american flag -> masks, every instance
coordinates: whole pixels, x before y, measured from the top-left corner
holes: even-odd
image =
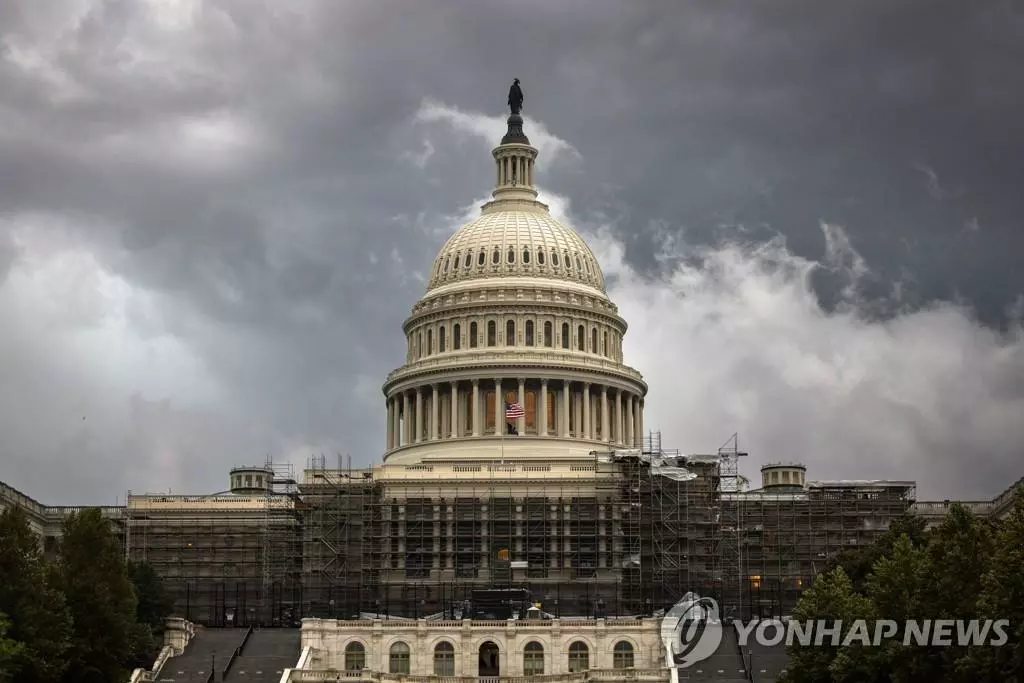
[[[506,403],[506,419],[517,419],[523,417],[525,414],[524,408],[518,403]]]

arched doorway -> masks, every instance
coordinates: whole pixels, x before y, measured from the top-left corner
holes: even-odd
[[[500,676],[500,655],[498,647],[493,641],[486,641],[479,647],[479,656],[478,660],[479,666],[478,677],[496,677]]]

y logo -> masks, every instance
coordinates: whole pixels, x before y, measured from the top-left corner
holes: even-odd
[[[722,641],[722,630],[717,602],[710,598],[702,598],[692,592],[688,593],[668,611],[662,622],[661,631],[662,640],[666,647],[669,667],[687,668],[698,662],[702,661],[713,655]]]

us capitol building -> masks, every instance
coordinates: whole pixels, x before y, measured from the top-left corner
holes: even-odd
[[[442,647],[445,675],[483,675],[486,658],[491,676],[664,666],[656,617],[690,591],[717,599],[724,617],[787,615],[805,586],[841,550],[872,543],[893,519],[912,511],[934,521],[943,518],[949,502],[917,502],[914,481],[811,481],[801,463],[765,464],[758,489],[738,474],[742,452],[735,437],[709,454],[685,455],[662,448],[660,435],[644,430],[646,381],[622,354],[627,324],[606,291],[600,264],[579,233],[552,217],[534,187],[536,157],[515,102],[505,135],[494,149],[495,187],[479,216],[455,232],[436,255],[425,292],[403,324],[407,357],[383,382],[384,460],[365,470],[315,457],[301,476],[271,462],[231,470],[228,491],[198,495],[132,494],[124,506],[103,508],[122,536],[126,559],[151,562],[174,597],[176,613],[193,623],[213,626],[303,625],[303,642],[318,667],[430,674]],[[0,500],[26,507],[47,551],[54,549],[67,508],[43,505],[2,484]],[[1002,515],[1009,507],[1009,491],[993,500],[968,503],[980,515]],[[488,630],[489,655],[483,652],[478,629]]]

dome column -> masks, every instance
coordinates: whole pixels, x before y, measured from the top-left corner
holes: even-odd
[[[503,434],[504,426],[502,391],[502,382],[501,378],[495,378],[495,402],[494,406],[495,410],[495,414],[494,435],[500,436]]]
[[[615,425],[614,438],[616,444],[624,444],[623,427],[624,421],[622,407],[622,392],[617,389],[615,397]]]
[[[608,425],[609,419],[609,408],[608,404],[607,387],[602,385],[601,392],[601,405],[602,425]],[[609,442],[609,431],[606,427],[603,431],[601,440],[606,443]]]
[[[402,419],[403,429],[402,445],[410,443],[412,434],[410,397],[408,392],[403,392],[403,415]]]
[[[415,431],[414,442],[418,443],[422,441],[424,436],[423,421],[424,414],[423,395],[422,389],[418,387],[415,390],[415,408],[414,431]]]
[[[583,438],[588,439],[592,439],[592,426],[591,422],[592,404],[590,396],[590,383],[585,381],[583,388],[583,434]]]
[[[392,400],[389,397],[386,401],[386,409],[387,413],[386,420],[386,450],[391,450],[394,448],[393,441],[393,431],[394,419],[393,417],[394,405]]]
[[[479,386],[479,379],[472,379],[472,408],[471,412],[472,422],[472,435],[475,437],[480,435],[480,426],[481,422],[480,413]]]
[[[518,380],[518,403],[523,412],[523,415],[517,419],[517,435],[521,436],[525,434],[525,378],[521,377]]]
[[[633,438],[633,394],[629,392],[626,396],[626,445],[632,449],[634,441]]]
[[[563,384],[562,417],[562,422],[560,431],[563,438],[569,438],[570,410],[570,382],[566,380]]]
[[[643,417],[644,399],[640,398],[638,402],[638,418],[639,430],[638,447],[643,448],[644,436],[645,438]]]
[[[400,429],[401,425],[400,418],[400,411],[401,407],[397,396],[393,396],[391,399],[392,411],[392,424],[391,428],[392,436],[392,449],[398,448],[401,443],[401,433]]]
[[[458,382],[451,382],[451,438],[456,438],[459,436],[458,403]]]
[[[437,440],[440,438],[439,419],[439,385],[436,383],[432,383],[431,410],[430,440]]]
[[[541,380],[541,391],[539,405],[540,416],[535,419],[539,436],[547,436],[548,432],[547,418],[548,380],[545,378]]]

